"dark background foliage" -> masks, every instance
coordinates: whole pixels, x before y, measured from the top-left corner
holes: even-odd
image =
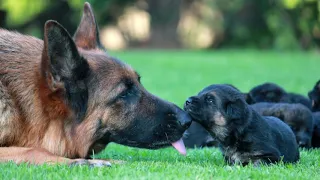
[[[319,48],[320,32],[319,17],[320,1],[314,0],[93,0],[89,1],[93,7],[100,27],[103,31],[102,35],[106,46],[112,49],[129,48],[247,48],[270,49],[297,49],[306,50]],[[15,29],[22,32],[42,37],[43,25],[47,19],[57,20],[67,28],[70,33],[74,32],[80,19],[84,1],[80,0],[0,0],[0,26],[9,29]]]

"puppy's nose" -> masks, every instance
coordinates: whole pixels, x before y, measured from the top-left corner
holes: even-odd
[[[187,105],[191,104],[192,103],[192,99],[190,98],[188,98],[185,103]]]
[[[186,100],[185,105],[187,106],[195,102],[195,98],[194,97],[190,97]]]

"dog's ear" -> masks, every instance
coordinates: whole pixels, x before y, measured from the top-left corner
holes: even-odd
[[[45,25],[44,42],[44,48],[42,58],[42,70],[47,80],[49,87],[52,91],[56,91],[57,89],[66,88],[66,82],[79,82],[85,78],[89,72],[89,66],[86,60],[80,56],[76,47],[70,35],[60,24],[55,21],[47,21]]]
[[[227,115],[229,119],[240,119],[244,117],[246,111],[246,107],[245,102],[244,102],[240,99],[236,99],[238,100],[231,101],[226,104],[225,110]]]
[[[84,6],[84,9],[81,21],[74,36],[74,40],[77,46],[82,48],[85,49],[94,49],[98,48],[103,49],[103,47],[100,42],[98,25],[97,24],[91,7],[89,3],[87,1]]]
[[[89,74],[90,70],[88,62],[79,54],[76,46],[72,38],[69,34],[60,24],[55,21],[47,21],[45,25],[44,38],[44,47],[42,57],[42,75],[44,76],[46,81],[49,88],[52,92],[64,92],[66,100],[76,113],[79,117],[83,115],[85,111],[87,103],[88,94],[88,90],[85,81]]]

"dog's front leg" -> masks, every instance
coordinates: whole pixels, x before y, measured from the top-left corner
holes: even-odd
[[[34,148],[14,147],[1,147],[0,150],[0,162],[9,162],[11,161],[18,164],[23,163],[28,163],[36,165],[45,164],[65,164],[73,166],[82,165],[87,165],[91,167],[96,167],[111,166],[111,163],[109,161],[101,160],[76,159],[71,159],[55,155],[44,149],[38,148]]]

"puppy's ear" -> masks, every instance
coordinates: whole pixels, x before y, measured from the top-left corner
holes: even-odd
[[[244,98],[247,103],[250,104],[254,104],[255,103],[253,99],[251,94],[249,93],[243,93]]]
[[[74,40],[77,46],[82,48],[85,49],[95,49],[97,48],[104,49],[100,42],[98,25],[97,25],[92,8],[88,2],[86,2],[84,6],[84,9],[81,21],[74,36]]]
[[[226,113],[228,117],[228,118],[233,119],[240,119],[244,117],[246,111],[246,107],[245,102],[244,102],[240,99],[236,99],[238,100],[228,102],[226,105]]]

